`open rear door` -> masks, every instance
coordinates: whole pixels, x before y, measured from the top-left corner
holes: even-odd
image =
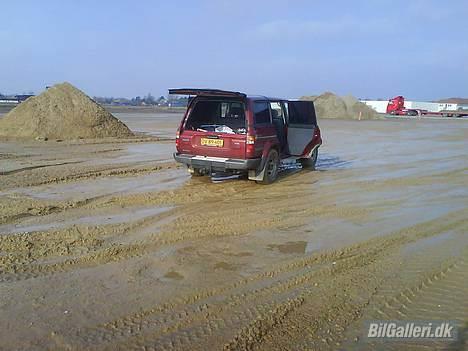
[[[177,89],[169,89],[169,95],[180,95],[203,96],[211,96],[232,97],[238,97],[245,98],[246,94],[240,92],[228,91],[216,89],[207,89],[187,88],[181,88]]]
[[[306,148],[312,141],[317,123],[313,101],[288,101],[288,133],[287,138],[288,142],[289,152],[292,156],[302,156]]]

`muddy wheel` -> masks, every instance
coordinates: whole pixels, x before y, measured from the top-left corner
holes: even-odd
[[[312,153],[311,157],[309,158],[304,158],[299,160],[301,164],[304,169],[314,170],[315,168],[318,156],[318,148],[316,148]]]
[[[278,175],[280,161],[278,152],[274,149],[270,150],[265,163],[264,168],[264,173],[263,178],[261,181],[257,181],[257,183],[262,184],[270,184],[276,180]]]
[[[190,172],[192,177],[197,177],[204,176],[204,171],[202,169],[196,168],[191,168],[193,169],[189,169],[189,173]]]

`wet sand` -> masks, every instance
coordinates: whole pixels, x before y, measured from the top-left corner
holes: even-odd
[[[364,321],[372,319],[456,320],[461,326],[461,335],[466,335],[468,316],[468,138],[468,122],[461,120],[399,120],[365,121],[321,120],[320,124],[325,142],[320,150],[317,171],[307,171],[295,166],[284,167],[279,181],[267,187],[241,179],[214,182],[207,177],[191,179],[186,170],[172,161],[173,135],[181,115],[173,113],[116,113],[132,130],[147,134],[136,140],[17,142],[0,140],[0,349],[112,350],[117,349],[191,350],[404,349],[463,349],[467,338],[451,343],[369,343],[363,336]]]

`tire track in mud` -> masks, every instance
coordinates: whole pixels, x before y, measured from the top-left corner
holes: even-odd
[[[451,265],[434,273],[414,286],[406,288],[395,295],[386,299],[381,306],[375,308],[367,318],[379,320],[446,320],[457,321],[461,333],[467,333],[462,328],[468,321],[468,307],[466,297],[468,293],[468,274],[467,255]],[[366,342],[364,338],[360,343],[348,343],[348,349],[365,349],[372,350],[376,349],[395,350],[416,348],[438,350],[448,350],[452,348],[448,341],[426,340],[410,343],[402,341],[384,344],[373,342]],[[462,349],[467,346],[465,334],[463,345],[456,342],[452,345],[454,349]],[[463,341],[463,335],[460,335],[459,343]]]
[[[63,162],[59,163],[45,164],[32,166],[15,169],[8,171],[0,171],[0,176],[10,175],[32,170],[44,168],[61,166],[65,165],[82,163],[84,161],[75,161],[71,162]]]
[[[79,171],[75,171],[71,174],[51,176],[50,178],[32,182],[28,182],[19,184],[11,179],[9,181],[8,176],[10,176],[16,172],[12,171],[9,173],[0,173],[3,177],[2,182],[9,185],[8,188],[23,187],[28,187],[69,182],[90,179],[96,179],[100,177],[125,176],[130,176],[146,174],[163,170],[176,168],[180,168],[182,167],[174,162],[161,162],[154,166],[144,166],[149,162],[141,162],[142,167],[135,163],[131,164],[122,164],[117,166],[113,165],[104,165],[97,169],[93,170],[97,166],[90,166],[91,170]],[[83,161],[78,161],[76,162],[69,162],[40,166],[34,166],[21,169],[21,171],[31,170],[52,166],[59,166],[85,162]]]
[[[162,137],[158,137],[139,132],[136,132],[136,136],[134,138],[108,139],[85,139],[78,143],[74,143],[68,142],[68,145],[72,146],[100,145],[110,145],[117,144],[115,145],[124,144],[132,144],[154,142],[161,142],[174,141],[176,138]]]
[[[436,256],[430,255],[430,251],[424,251],[420,254],[424,259],[413,260],[413,258],[401,261],[401,256],[396,255],[394,259],[389,261],[386,278],[376,286],[376,291],[363,306],[360,310],[355,310],[355,318],[351,315],[341,324],[336,321],[340,319],[340,313],[329,314],[329,321],[316,330],[300,334],[294,338],[290,327],[280,331],[290,336],[290,341],[281,343],[281,332],[270,336],[270,342],[261,345],[257,348],[266,350],[275,349],[338,349],[367,349],[371,350],[382,349],[382,343],[370,344],[362,343],[364,320],[374,320],[417,319],[421,320],[446,319],[453,320],[455,316],[466,321],[468,317],[466,307],[463,312],[451,310],[445,315],[431,313],[438,307],[434,304],[425,314],[413,315],[407,313],[410,302],[420,303],[423,292],[431,291],[431,296],[437,295],[446,299],[452,299],[452,306],[466,306],[465,292],[459,292],[453,293],[453,287],[466,282],[466,263],[468,248],[465,241],[464,252],[461,256],[453,257],[449,255],[439,262],[433,262]],[[302,320],[305,326],[310,324],[310,319],[306,321],[308,312],[311,316],[315,313],[310,307],[301,314],[292,316],[289,320],[300,330],[300,324],[296,320]],[[458,283],[452,286],[441,278],[456,269],[464,270],[464,274],[454,274]],[[404,281],[394,280],[403,274],[408,275],[406,269],[402,271],[401,267],[406,267],[411,264],[414,271]],[[389,343],[399,349],[414,349],[414,344]],[[453,227],[464,234],[467,229],[466,220]],[[430,285],[437,283],[444,287],[442,296],[439,289],[432,289]],[[432,237],[426,235],[415,241]],[[454,240],[454,245],[460,245],[459,241]],[[373,273],[369,271],[362,279]],[[444,343],[442,349],[448,346]],[[466,283],[464,290],[468,289]]]
[[[95,265],[143,255],[165,243],[173,243],[183,239],[174,237],[173,232],[183,232],[191,229],[184,225],[187,221],[182,220],[179,225],[176,221],[174,228],[166,229],[167,240],[159,240],[158,236],[161,228],[153,234],[153,239],[134,242],[131,246],[127,243],[121,244],[117,241],[113,247],[106,247],[99,252],[92,252],[82,257],[70,259],[51,265],[34,264],[30,252],[26,256],[20,254],[21,258],[28,258],[22,262],[16,257],[19,253],[14,250],[15,246],[20,247],[26,243],[31,243],[34,238],[48,235],[53,245],[53,237],[60,237],[67,238],[69,229],[57,231],[49,231],[37,233],[15,234],[0,236],[0,247],[6,252],[13,251],[13,253],[6,256],[0,257],[2,271],[15,274],[1,277],[5,281],[27,279],[60,272],[82,265],[90,266],[94,261]],[[135,195],[129,195],[114,197],[102,196],[75,202],[67,202],[61,209],[56,207],[36,208],[34,214],[40,216],[79,207],[88,209],[108,207],[125,207],[130,203],[135,204],[136,201],[126,201],[136,199],[141,203],[155,205],[156,203],[165,204],[173,202],[174,194],[181,193],[182,201],[191,199],[191,193],[181,190],[167,191]],[[88,227],[89,236],[93,236],[102,237],[102,229],[105,228],[104,233],[112,234],[131,234],[132,230],[153,225],[155,220],[163,219],[169,216],[179,216],[178,212],[174,209],[162,214],[141,220],[123,227],[119,224],[119,231],[115,231],[111,225],[99,226],[93,229]],[[199,217],[198,206],[188,205],[179,215],[185,214],[194,220]],[[27,217],[29,214],[22,214],[21,217]],[[20,261],[23,265],[17,265]],[[92,230],[97,231],[94,235]]]
[[[442,172],[415,176],[409,176],[375,180],[361,181],[355,181],[354,184],[367,190],[380,190],[386,188],[402,187],[415,186],[420,186],[433,184],[439,180],[447,181],[447,179],[458,180],[462,184],[467,184],[468,182],[466,175],[468,169],[466,166],[458,169],[453,169],[449,171]]]
[[[156,224],[174,216],[176,212],[175,208],[166,211],[128,224],[124,223],[94,226],[73,226],[62,230],[21,233],[0,236],[0,249],[5,255],[0,256],[0,281],[5,282],[29,279],[63,272],[75,268],[84,268],[132,257],[140,256],[144,253],[138,251],[146,248],[142,241],[133,242],[131,236],[132,231]],[[59,258],[63,259],[58,262],[46,263],[50,257],[55,261]],[[69,256],[76,256],[72,258],[62,258]]]
[[[385,283],[375,300],[364,313],[363,320],[450,320],[458,323],[460,333],[459,340],[452,343],[446,341],[428,340],[422,340],[408,343],[403,341],[382,343],[369,341],[364,337],[363,324],[350,326],[344,339],[346,349],[370,350],[379,349],[391,350],[408,349],[427,349],[440,350],[463,349],[467,347],[466,328],[462,328],[468,323],[468,278],[468,247],[465,242],[464,250],[458,256],[446,257],[440,261],[433,262],[434,256],[421,254],[406,260],[404,265],[412,267],[408,273],[405,269],[403,283],[393,284]],[[428,270],[427,268],[431,263],[435,266]],[[419,279],[414,278],[417,271]]]
[[[248,204],[250,199],[257,201],[260,197],[264,197],[263,192],[248,183],[234,186],[227,184],[210,184],[210,189],[203,183],[195,182],[172,191],[162,191],[139,194],[120,195],[116,196],[109,194],[78,201],[55,202],[51,203],[25,198],[13,199],[7,204],[0,203],[0,209],[3,214],[0,218],[0,222],[6,224],[27,217],[44,216],[50,214],[63,212],[70,209],[82,207],[92,209],[96,207],[149,205],[162,204],[184,204],[190,202],[202,201],[207,202],[212,201],[224,201],[223,196],[228,196],[232,199],[239,199]],[[175,168],[181,168],[174,161],[153,166],[138,168],[133,164],[131,168],[124,166],[117,168],[113,167],[109,169],[80,172],[68,175],[51,178],[26,184],[25,186],[36,186],[59,183],[63,183],[104,177],[121,176],[132,176],[150,173]],[[304,190],[304,181],[296,185],[292,178],[278,184],[272,185],[269,193],[264,200],[287,202],[292,198],[300,198],[306,194],[321,197],[314,189]],[[14,200],[14,207],[10,204]],[[282,211],[277,214],[286,213]],[[18,211],[13,211],[16,207]],[[287,195],[284,194],[287,189]]]
[[[161,307],[110,323],[97,330],[86,333],[84,337],[92,344],[104,341],[111,342],[126,335],[127,339],[123,344],[120,340],[109,348],[117,347],[122,349],[133,348],[140,346],[148,346],[149,338],[154,337],[152,328],[158,327],[162,329],[166,337],[158,333],[157,348],[168,348],[172,343],[181,344],[175,340],[188,338],[192,348],[197,340],[196,334],[208,336],[224,328],[234,329],[238,324],[255,318],[260,314],[266,313],[276,306],[280,300],[286,299],[288,305],[293,301],[298,302],[294,296],[298,294],[293,288],[298,288],[312,281],[316,282],[321,277],[335,273],[342,264],[350,268],[357,259],[352,255],[348,257],[343,251],[312,258],[319,266],[328,265],[320,270],[310,271],[308,266],[300,268],[301,275],[295,270],[294,275],[289,274],[290,266],[281,267],[274,271],[266,272],[255,277],[239,281],[230,286],[215,290],[202,292],[173,303],[165,304]],[[150,329],[143,345],[139,345],[140,334],[136,338],[131,335],[137,331],[142,333]],[[240,290],[234,294],[229,295],[221,301],[217,300],[222,292],[231,292],[235,290]],[[291,266],[302,266],[305,262],[294,262]],[[215,316],[222,313],[229,313],[221,319]],[[242,310],[230,313],[234,306]],[[333,265],[331,261],[339,258],[340,262]],[[194,305],[187,308],[187,304]],[[195,337],[189,335],[195,333]],[[271,298],[276,295],[276,299]]]
[[[106,256],[109,262],[143,255],[160,246],[191,239],[200,239],[214,235],[218,236],[241,235],[253,230],[282,226],[295,226],[299,225],[311,216],[328,215],[352,218],[361,217],[367,213],[360,208],[342,208],[331,205],[311,208],[307,199],[296,201],[293,205],[289,205],[288,211],[281,211],[267,201],[246,208],[241,206],[233,206],[236,195],[233,200],[213,201],[212,205],[205,205],[205,211],[200,215],[197,202],[201,200],[186,189],[175,189],[177,190],[158,193],[122,196],[110,199],[87,199],[77,204],[70,204],[71,207],[84,207],[127,206],[131,204],[163,204],[170,202],[180,202],[188,203],[192,201],[193,205],[186,205],[179,215],[184,218],[174,221],[173,225],[164,227],[148,241],[136,243],[130,247],[120,246],[105,252],[94,253],[80,259],[75,259],[60,263],[53,267],[36,266],[29,269],[34,277],[40,272],[45,273],[56,271],[61,271],[66,267],[71,268],[78,265],[82,262],[87,262],[87,266],[92,264],[93,260],[98,264],[106,261]],[[289,199],[281,199],[281,194],[273,191],[269,199],[276,198],[280,201],[288,203]],[[218,199],[235,188],[223,188],[226,192],[214,195],[213,199]],[[242,193],[236,193],[238,201],[244,203],[250,199],[242,199]],[[270,214],[270,216],[258,216],[254,213]],[[236,218],[247,218],[239,224]],[[200,197],[206,200],[202,191]],[[264,219],[270,217],[274,220]],[[134,227],[143,223],[139,222]]]
[[[160,163],[156,166],[144,167],[136,168],[134,164],[132,167],[125,166],[117,167],[113,167],[109,169],[90,171],[76,174],[76,173],[69,175],[61,177],[57,177],[40,182],[39,183],[29,184],[26,186],[34,186],[73,181],[76,181],[86,179],[95,179],[101,177],[124,176],[130,176],[146,174],[158,171],[175,168],[182,168],[174,162],[167,162],[163,163]]]
[[[31,217],[40,217],[45,216],[56,213],[60,213],[66,211],[70,209],[74,209],[87,206],[100,201],[108,197],[107,195],[103,195],[76,201],[68,201],[63,203],[47,204],[40,204],[40,202],[31,202],[34,204],[28,203],[27,206],[27,211],[13,214],[7,215],[0,217],[0,224],[8,224],[13,222],[19,219]]]
[[[106,200],[113,199],[107,202],[107,206],[115,200],[115,194],[106,194],[104,195],[91,197],[83,200],[58,202],[48,203],[40,200],[30,199],[25,196],[22,198],[8,199],[9,201],[3,205],[0,202],[0,209],[4,208],[5,211],[0,212],[5,213],[10,212],[16,208],[24,212],[14,212],[10,214],[5,214],[0,217],[0,223],[5,224],[11,223],[19,219],[28,217],[45,216],[50,214],[63,212],[67,210],[76,208],[98,206],[102,207],[106,204]],[[133,176],[147,174],[179,167],[172,163],[168,163],[156,166],[141,168],[137,168],[123,169],[119,168],[106,171],[96,171],[50,179],[45,181],[26,185],[29,186],[36,186],[92,179],[96,179],[100,177],[112,177]],[[12,200],[14,204],[12,207]]]
[[[379,315],[383,319],[389,319],[397,317],[404,319],[426,319],[429,311],[425,306],[433,308],[438,306],[450,296],[450,301],[451,307],[457,306],[458,308],[450,310],[430,311],[436,315],[438,319],[452,319],[461,320],[468,317],[468,303],[466,299],[468,295],[468,265],[465,256],[454,263],[433,273],[421,281],[418,285],[407,288],[385,302],[382,308],[375,308],[375,316]]]
[[[131,258],[148,254],[163,245],[167,245],[186,240],[202,240],[209,237],[242,235],[258,229],[263,229],[299,226],[306,222],[308,218],[316,216],[327,216],[347,218],[351,220],[365,218],[367,211],[359,208],[341,207],[334,205],[326,205],[311,207],[307,197],[298,198],[292,205],[288,195],[285,199],[282,187],[273,188],[264,202],[255,201],[252,205],[252,200],[257,200],[258,190],[246,197],[244,193],[251,188],[247,185],[239,191],[237,187],[217,186],[223,191],[218,193],[209,192],[211,196],[207,198],[206,191],[198,191],[207,188],[204,184],[197,184],[169,191],[112,197],[104,196],[72,203],[68,203],[66,208],[74,208],[78,207],[91,209],[99,207],[125,207],[129,205],[149,205],[175,203],[185,203],[179,214],[180,218],[160,229],[146,240],[133,243],[129,246],[116,242],[113,247],[106,247],[96,252],[92,252],[82,257],[70,259],[63,262],[56,263],[52,266],[39,264],[17,268],[15,279],[25,279],[61,272],[82,266],[84,267]],[[295,186],[289,184],[288,189],[294,195]],[[200,214],[199,207],[202,200],[204,204],[204,211]],[[52,208],[44,212],[60,212],[60,209]],[[128,228],[136,228],[145,222],[140,222]],[[281,210],[283,203],[288,205],[286,210]],[[227,201],[226,194],[232,195]],[[264,213],[260,217],[255,213]],[[244,218],[239,224],[238,218]],[[12,279],[11,275],[6,280]],[[43,214],[39,210],[38,215]]]
[[[11,153],[0,153],[0,160],[7,159],[5,160],[16,159],[32,157],[34,155],[29,154],[25,154],[19,155]]]
[[[283,319],[296,308],[309,301],[312,294],[322,291],[325,294],[332,287],[320,283],[319,288],[314,284],[319,277],[328,277],[328,281],[336,281],[335,288],[340,285],[339,272],[345,273],[344,286],[348,288],[353,286],[351,271],[356,270],[363,280],[369,275],[366,269],[380,261],[385,261],[390,249],[397,249],[407,243],[461,226],[466,227],[465,212],[460,212],[407,228],[383,238],[379,238],[335,252],[304,258],[290,262],[275,269],[228,286],[202,291],[127,317],[122,318],[80,335],[78,343],[88,340],[91,344],[87,346],[107,344],[109,348],[133,349],[145,346],[162,347],[172,349],[206,347],[206,339],[213,338],[212,342],[220,342],[220,335],[231,336],[232,340],[225,347],[232,349],[245,349],[261,343],[270,330],[281,324]],[[368,302],[364,299],[351,310],[351,315],[359,314],[361,310]],[[382,278],[371,280],[375,289],[382,282]],[[236,290],[240,290],[235,294],[223,296],[225,292]],[[343,309],[342,301],[334,308]],[[237,336],[231,334],[241,329]],[[379,269],[384,269],[385,265],[380,264]],[[333,300],[326,305],[333,306]],[[310,273],[309,268],[317,268]],[[332,259],[335,264],[330,266]],[[371,295],[374,290],[369,288]],[[272,295],[278,298],[272,300]]]
[[[220,304],[208,305],[205,311],[196,316],[192,316],[172,325],[164,325],[161,332],[157,333],[153,330],[138,336],[130,337],[123,342],[111,345],[108,349],[118,348],[123,349],[136,349],[144,347],[152,347],[156,349],[178,349],[183,348],[204,350],[207,345],[212,345],[210,338],[217,339],[220,334],[224,337],[234,336],[234,332],[254,320],[253,327],[249,327],[249,334],[252,329],[256,331],[265,328],[265,324],[270,327],[279,324],[283,317],[293,309],[303,303],[305,293],[319,292],[315,285],[319,279],[336,275],[342,270],[352,269],[363,256],[352,257],[337,259],[332,266],[330,261],[328,266],[311,273],[305,273],[301,275],[297,275],[285,280],[280,279],[265,288],[244,290],[224,301]],[[186,312],[178,315],[188,316]],[[167,316],[163,316],[164,320],[168,320]],[[219,344],[219,350],[223,344]],[[370,255],[376,254],[373,251]]]
[[[189,205],[180,213],[174,209],[152,219],[161,219],[166,216],[177,215],[176,219],[162,227],[157,233],[149,234],[148,239],[127,243],[115,241],[109,246],[98,247],[90,253],[75,258],[71,258],[51,264],[41,264],[27,259],[26,264],[18,265],[16,260],[11,260],[9,256],[0,261],[4,263],[0,267],[5,274],[0,274],[0,281],[14,281],[35,278],[56,273],[61,273],[73,269],[92,267],[98,265],[142,256],[150,253],[164,246],[188,240],[203,240],[209,237],[220,237],[244,235],[255,230],[262,229],[274,228],[280,225],[287,226],[298,225],[298,219],[303,221],[311,215],[341,215],[346,216],[361,215],[361,210],[334,207],[336,206],[311,208],[301,213],[301,217],[290,216],[273,220],[268,219],[268,216],[258,216],[249,209],[220,209],[215,205],[209,210],[205,210],[203,214],[199,214],[199,208],[197,204]],[[147,218],[126,226],[113,234],[117,235],[119,232],[127,234],[139,227],[150,225],[151,220]],[[277,210],[265,202],[258,210],[269,210]],[[106,233],[106,227],[112,233],[113,226],[100,226],[95,228]],[[29,240],[27,236],[14,236],[8,236]],[[240,223],[236,220],[241,217],[245,219]],[[66,229],[57,233],[66,233]]]
[[[266,350],[279,349],[285,350],[308,349],[335,349],[341,346],[344,331],[353,320],[362,320],[362,315],[369,303],[375,299],[379,292],[382,285],[394,275],[400,274],[400,266],[393,264],[401,257],[398,253],[399,248],[413,242],[455,229],[465,233],[467,229],[466,210],[457,212],[457,216],[451,215],[404,229],[400,233],[401,242],[390,244],[382,253],[387,256],[386,264],[382,264],[374,268],[370,265],[353,278],[351,274],[340,277],[344,281],[349,280],[350,284],[344,284],[339,280],[336,286],[330,286],[324,293],[332,292],[341,297],[342,303],[339,298],[328,303],[324,302],[318,304],[311,300],[311,295],[305,296],[303,304],[286,319],[284,327],[276,328],[270,336],[268,331],[263,331],[259,336],[259,342],[248,342],[252,336],[252,330],[248,329],[242,334],[241,343],[236,343],[234,349],[262,349]],[[353,294],[348,292],[353,289],[359,298],[353,304],[349,301]],[[380,269],[380,280],[370,278],[375,273],[374,269]],[[321,309],[325,310],[323,318],[312,317]],[[386,237],[391,241],[397,239]],[[392,253],[392,247],[397,250]],[[444,222],[438,225],[437,221]],[[289,335],[285,339],[284,335]]]

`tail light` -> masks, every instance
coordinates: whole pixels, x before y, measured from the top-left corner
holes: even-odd
[[[317,127],[316,126],[314,133],[314,138],[319,138],[321,137],[321,133],[319,128]]]
[[[253,135],[248,135],[246,140],[246,144],[249,145],[254,145],[255,143],[255,136]]]
[[[176,141],[176,147],[180,146],[179,145],[180,130],[178,129],[176,132],[176,137],[175,135]]]
[[[254,155],[255,153],[255,143],[256,139],[254,135],[247,135],[246,140],[246,153],[247,157],[250,157]]]

